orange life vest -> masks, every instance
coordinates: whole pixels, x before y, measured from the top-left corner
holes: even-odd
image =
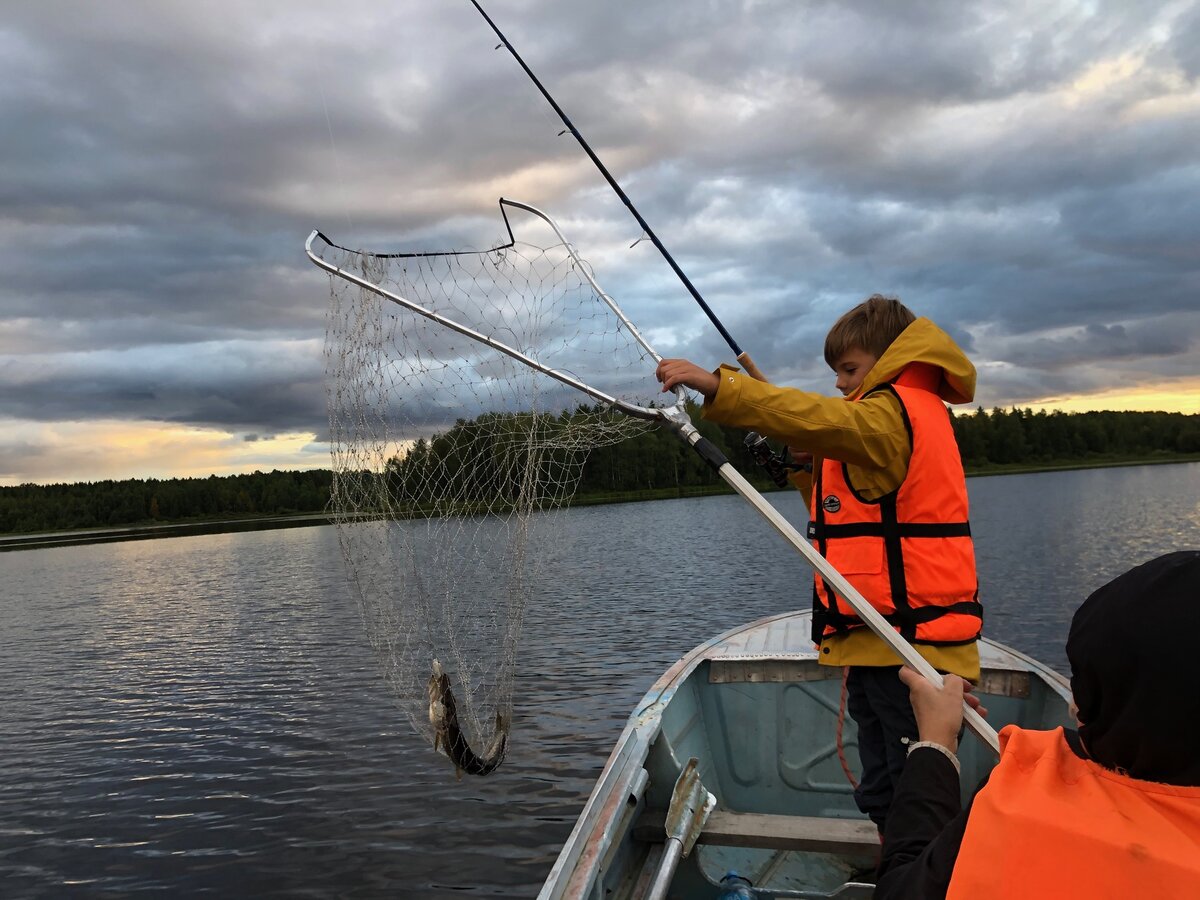
[[[1166,785],[1129,778],[1075,755],[1065,741],[1061,728],[1049,732],[1025,731],[1010,725],[1000,732],[1002,756],[984,788],[974,798],[947,894],[948,900],[987,900],[991,898],[1190,898],[1200,897],[1200,788]]]
[[[899,399],[912,450],[907,473],[898,490],[871,502],[856,493],[843,463],[824,459],[813,487],[808,535],[819,552],[909,641],[931,644],[962,644],[976,640],[981,630],[982,611],[968,516],[968,500],[960,455],[946,407],[935,391],[941,371],[920,364],[907,367],[894,381],[867,393],[888,390]],[[814,585],[813,640],[818,643],[826,636],[864,625],[818,573]]]

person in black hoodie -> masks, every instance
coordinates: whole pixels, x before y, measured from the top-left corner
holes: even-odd
[[[908,668],[900,672],[911,693],[921,741],[911,748],[886,828],[875,894],[877,900],[952,898],[1068,897],[1200,897],[1200,696],[1194,673],[1200,650],[1200,551],[1179,551],[1137,566],[1094,592],[1075,613],[1066,646],[1079,730],[1027,731],[1010,725],[1001,731],[1002,759],[963,810],[955,752],[962,721],[963,681],[950,674],[940,690]]]

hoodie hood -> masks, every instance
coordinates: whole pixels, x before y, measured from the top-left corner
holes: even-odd
[[[1072,671],[1071,684],[1081,723],[1079,734],[1088,755],[1106,768],[1123,771],[1135,779],[1185,786],[1200,786],[1200,693],[1193,682],[1200,631],[1200,550],[1173,552],[1136,567],[1098,589],[1079,607],[1073,618],[1065,649]],[[1152,634],[1138,633],[1144,628],[1152,629]]]
[[[901,333],[877,361],[854,396],[859,396],[880,385],[893,381],[906,368],[915,363],[923,363],[940,371],[940,382],[936,391],[941,400],[951,404],[970,403],[974,398],[976,379],[975,367],[949,335],[927,318],[917,318]]]

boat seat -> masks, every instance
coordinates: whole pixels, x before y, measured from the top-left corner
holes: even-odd
[[[776,850],[828,853],[840,855],[874,855],[879,847],[878,832],[873,823],[867,820],[826,817],[809,817],[714,810],[709,816],[697,840],[701,844]],[[633,831],[635,839],[651,843],[665,842],[665,810],[649,808],[640,818]]]
[[[796,683],[842,679],[841,667],[822,666],[814,659],[739,658],[713,659],[709,665],[708,680],[711,684],[773,683]],[[976,690],[978,694],[1025,699],[1030,698],[1032,677],[1029,671],[984,667]]]

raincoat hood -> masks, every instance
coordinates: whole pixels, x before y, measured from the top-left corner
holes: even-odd
[[[970,403],[975,397],[976,371],[974,366],[950,336],[927,318],[917,318],[901,333],[877,361],[854,396],[859,396],[882,384],[892,381],[906,368],[915,363],[922,363],[940,370],[940,382],[936,392],[946,403],[955,404]]]

